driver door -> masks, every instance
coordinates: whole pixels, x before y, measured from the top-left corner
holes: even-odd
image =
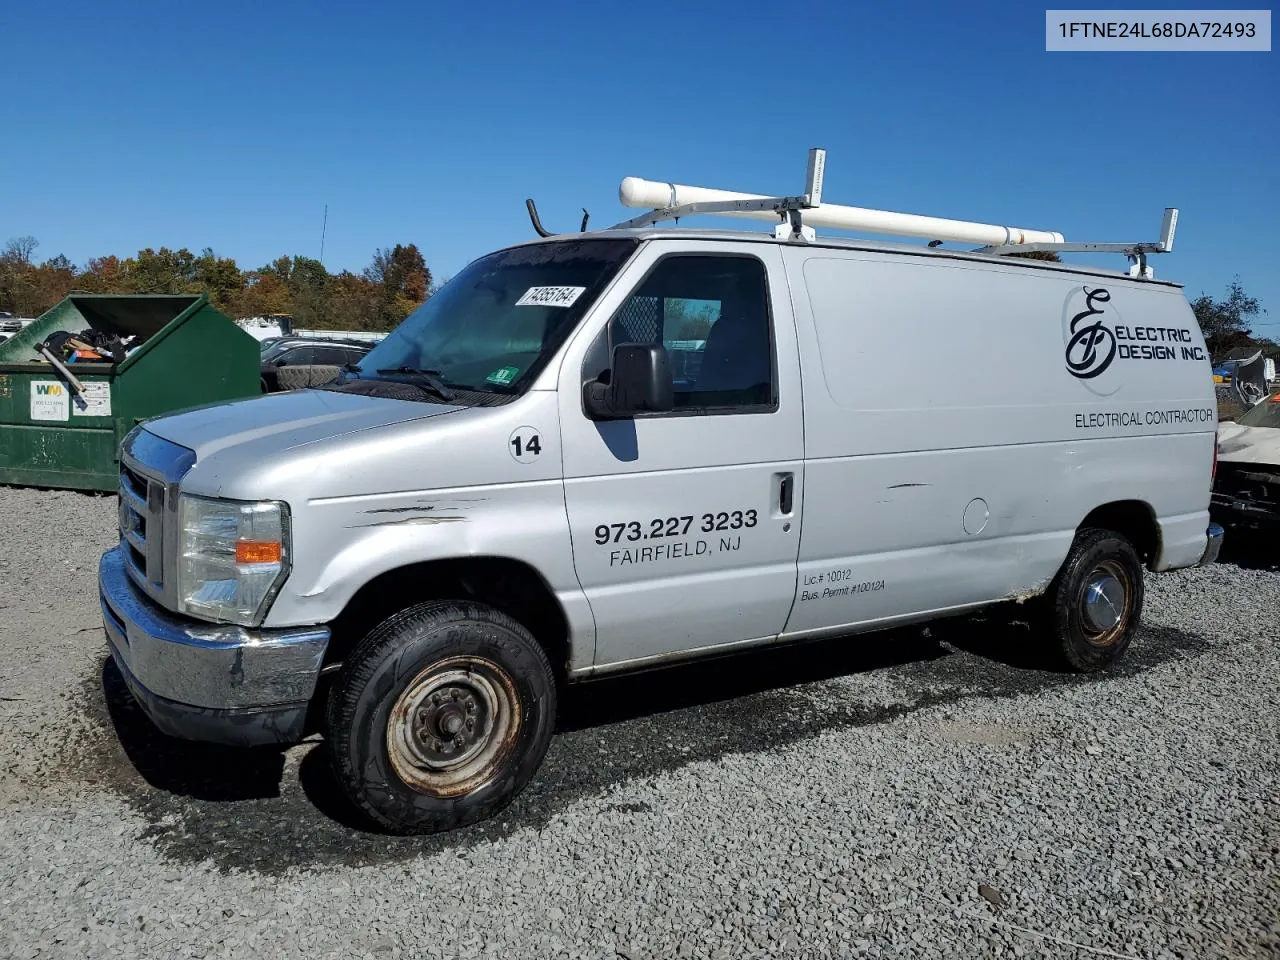
[[[773,639],[783,630],[795,595],[803,479],[803,438],[797,346],[780,254],[774,244],[716,244],[714,251],[687,241],[650,242],[599,305],[608,322],[575,343],[562,368],[559,393],[566,503],[577,574],[596,621],[596,667],[663,659],[693,650]],[[613,348],[627,342],[663,343],[671,363],[675,409],[615,420],[592,421],[583,410],[583,384],[609,367]]]

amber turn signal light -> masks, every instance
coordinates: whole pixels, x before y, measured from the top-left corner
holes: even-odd
[[[237,564],[276,563],[280,561],[282,556],[281,542],[275,541],[239,540],[236,544],[235,556]]]

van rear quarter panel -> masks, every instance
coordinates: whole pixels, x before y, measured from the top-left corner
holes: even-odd
[[[1044,587],[1061,565],[1079,523],[1094,507],[1117,500],[1139,500],[1150,505],[1161,527],[1162,550],[1156,568],[1195,563],[1205,543],[1216,415],[1211,374],[1201,332],[1180,289],[1166,284],[1019,265],[816,248],[785,250],[805,383],[805,496],[797,599],[787,633],[803,633],[1026,595]]]

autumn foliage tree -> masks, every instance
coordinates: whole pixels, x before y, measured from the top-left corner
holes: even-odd
[[[347,270],[331,275],[319,260],[301,256],[282,256],[256,269],[242,270],[234,259],[220,256],[207,247],[197,254],[188,249],[146,248],[124,259],[111,255],[91,259],[80,269],[60,255],[37,264],[35,254],[39,242],[31,236],[9,240],[0,253],[0,310],[24,317],[37,317],[71,292],[104,293],[204,293],[219,310],[234,318],[274,315],[290,315],[295,327],[380,331],[392,329],[434,291],[431,273],[418,246],[411,244],[376,250],[369,266],[358,274]]]
[[[398,244],[390,250],[376,250],[372,263],[364,272],[365,279],[379,288],[377,310],[377,329],[391,329],[403,320],[415,307],[426,299],[431,280],[431,274],[419,249],[413,244],[403,246]]]

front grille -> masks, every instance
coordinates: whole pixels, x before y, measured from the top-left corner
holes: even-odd
[[[148,482],[147,478],[133,469],[126,463],[122,463],[120,473],[121,485],[145,502],[148,489]]]
[[[164,521],[164,482],[147,477],[135,466],[122,462],[119,493],[120,501],[119,531],[130,576],[149,594],[164,587],[163,541]]]
[[[172,610],[176,601],[175,578],[177,544],[174,530],[179,482],[195,462],[195,452],[150,433],[138,427],[128,435],[121,447],[119,477],[119,537],[128,576],[141,591],[162,606]]]

